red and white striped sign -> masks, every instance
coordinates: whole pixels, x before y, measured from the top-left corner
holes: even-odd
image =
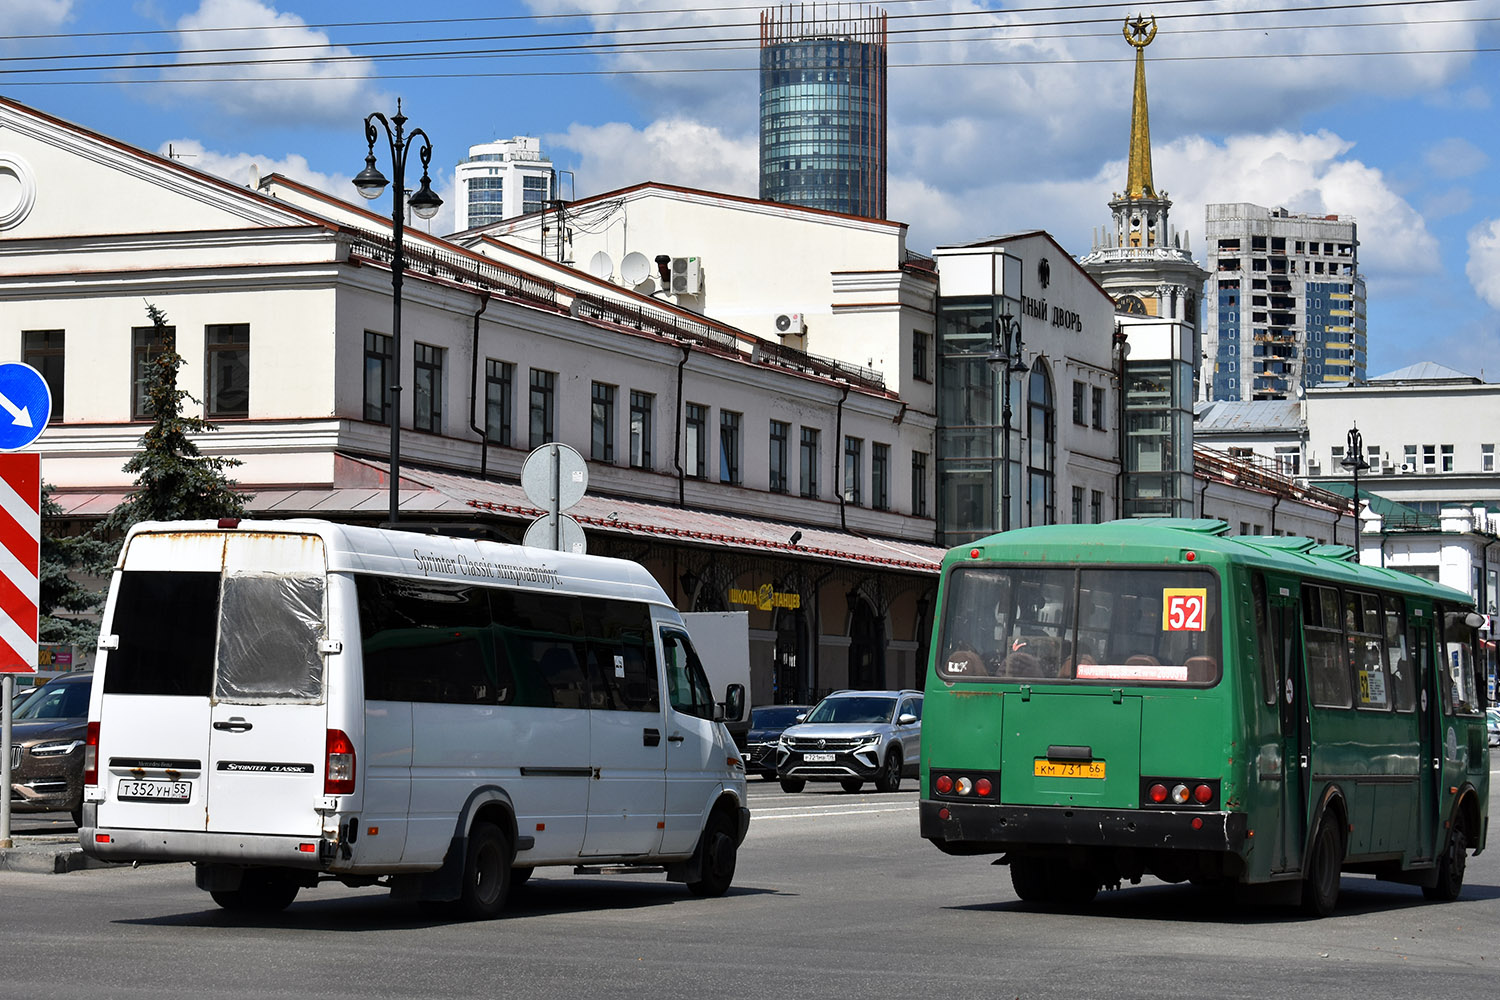
[[[35,453],[0,454],[0,673],[36,673],[38,660],[40,508],[41,499],[40,456]]]

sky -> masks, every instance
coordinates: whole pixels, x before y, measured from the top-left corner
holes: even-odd
[[[1108,200],[1124,186],[1133,68],[1121,28],[1127,15],[1156,16],[1159,33],[1146,51],[1154,180],[1172,201],[1171,221],[1202,263],[1204,205],[1232,201],[1356,218],[1367,290],[1370,376],[1428,359],[1500,382],[1500,0],[1314,0],[976,3],[965,0],[892,0],[882,4],[890,30],[888,217],[909,224],[907,247],[917,252],[1005,233],[1045,229],[1077,257],[1109,223]],[[584,197],[649,181],[755,197],[757,175],[759,5],[721,0],[507,0],[491,3],[282,0],[8,0],[0,9],[0,95],[239,183],[274,171],[356,201],[350,179],[365,164],[364,116],[401,109],[433,142],[432,185],[448,202],[432,231],[451,232],[452,171],[473,143],[534,135],[562,174],[562,195]],[[847,16],[867,13],[873,5],[844,3],[816,7]],[[383,138],[377,163],[391,174]]]

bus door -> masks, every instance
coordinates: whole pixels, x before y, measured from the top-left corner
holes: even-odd
[[[1441,705],[1436,693],[1437,679],[1434,675],[1432,621],[1419,612],[1411,618],[1411,642],[1415,659],[1418,694],[1420,789],[1417,855],[1433,858],[1437,849],[1435,833],[1439,826],[1438,809],[1441,800],[1442,766]]]
[[[1282,775],[1278,830],[1280,848],[1274,860],[1274,870],[1286,872],[1300,871],[1302,865],[1302,847],[1305,841],[1310,758],[1310,731],[1302,663],[1300,630],[1301,616],[1299,597],[1295,589],[1280,587],[1271,597],[1269,622],[1277,672]]]

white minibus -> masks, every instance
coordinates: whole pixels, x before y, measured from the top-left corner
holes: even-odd
[[[662,870],[700,896],[726,892],[749,821],[743,764],[719,717],[739,715],[744,689],[729,690],[730,706],[716,706],[690,637],[659,584],[637,563],[474,540],[305,520],[225,521],[140,523],[129,532],[114,571],[103,619],[90,702],[81,844],[100,860],[194,861],[197,883],[226,908],[275,911],[321,880],[389,887],[397,898],[453,902],[469,917],[493,917],[538,865],[570,865],[580,872]]]

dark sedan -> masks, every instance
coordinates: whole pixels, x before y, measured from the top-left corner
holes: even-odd
[[[13,716],[11,755],[11,808],[16,813],[62,811],[70,812],[75,822],[81,822],[84,750],[92,674],[80,673],[58,676],[39,689],[17,708]]]
[[[747,775],[759,775],[763,778],[776,778],[776,753],[778,741],[782,731],[797,722],[798,716],[807,713],[811,707],[806,705],[770,705],[752,708],[750,726],[740,745]]]

